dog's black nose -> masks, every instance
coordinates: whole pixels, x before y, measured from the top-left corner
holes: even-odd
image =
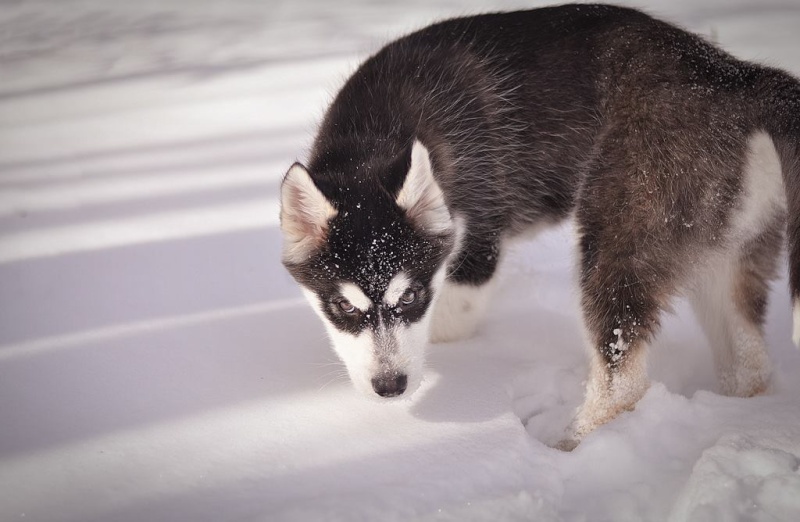
[[[373,388],[377,394],[383,397],[392,397],[400,395],[405,391],[407,384],[407,376],[403,374],[394,376],[392,375],[386,375],[378,377],[372,379],[372,384]]]

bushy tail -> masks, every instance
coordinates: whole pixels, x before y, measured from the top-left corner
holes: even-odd
[[[778,70],[771,70],[764,78],[758,96],[761,107],[762,125],[771,136],[780,160],[787,203],[787,235],[791,292],[793,305],[793,341],[800,348],[800,81],[788,74]]]

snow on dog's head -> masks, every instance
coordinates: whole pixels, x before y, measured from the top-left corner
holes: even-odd
[[[433,303],[444,281],[445,261],[453,247],[454,237],[453,223],[441,190],[434,178],[427,150],[416,140],[413,145],[383,156],[383,161],[352,163],[352,153],[320,154],[308,169],[296,163],[285,176],[281,190],[281,225],[284,238],[283,263],[301,287],[326,327],[334,349],[345,364],[354,386],[367,395],[387,398],[410,394],[420,385]]]

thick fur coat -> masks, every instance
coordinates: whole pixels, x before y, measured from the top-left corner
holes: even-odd
[[[796,301],[800,288],[800,82],[782,71],[738,60],[699,37],[632,9],[601,5],[570,5],[526,11],[483,15],[443,21],[395,41],[367,60],[346,83],[326,112],[307,165],[294,164],[281,185],[284,264],[305,291],[326,326],[358,389],[375,396],[394,397],[411,393],[420,382],[427,339],[453,339],[471,333],[478,320],[506,240],[572,216],[576,220],[582,309],[592,363],[585,400],[565,438],[566,449],[621,411],[632,408],[648,387],[644,354],[671,299],[682,292],[690,296],[712,344],[723,392],[746,397],[766,390],[770,373],[762,331],[769,281],[775,276],[784,230],[788,230],[791,290]]]

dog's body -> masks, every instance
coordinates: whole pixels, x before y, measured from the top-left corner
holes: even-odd
[[[323,319],[357,389],[388,398],[410,392],[420,383],[426,340],[451,340],[470,334],[478,320],[505,240],[574,215],[578,230],[583,317],[593,357],[585,400],[571,428],[574,441],[623,410],[632,408],[647,389],[644,350],[659,328],[659,316],[678,292],[686,289],[710,338],[724,393],[747,397],[765,390],[770,373],[762,331],[769,282],[774,276],[788,214],[792,294],[797,304],[800,268],[800,83],[784,72],[739,61],[693,35],[633,10],[608,6],[574,5],[450,20],[428,27],[388,45],[359,68],[335,98],[320,128],[307,168],[295,163],[282,184],[284,262]]]

